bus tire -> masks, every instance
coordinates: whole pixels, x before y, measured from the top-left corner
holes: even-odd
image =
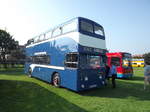
[[[28,77],[30,77],[31,79],[32,75],[32,70],[33,69],[29,68],[28,73]]]
[[[60,77],[59,73],[54,73],[53,77],[52,78],[52,84],[56,87],[60,87]]]

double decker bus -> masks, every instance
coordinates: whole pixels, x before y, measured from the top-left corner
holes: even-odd
[[[102,87],[105,83],[105,64],[106,54],[107,50],[106,50],[104,30],[102,26],[95,22],[91,20],[81,17],[77,17],[50,30],[49,31],[28,40],[26,47],[26,56],[25,69],[25,73],[27,73],[29,77],[35,77],[50,83],[57,87],[64,87],[74,91],[81,91],[93,88]]]
[[[122,52],[117,52],[113,53],[109,53],[105,54],[107,55],[107,63],[109,66],[110,67],[111,67],[113,62],[115,62],[117,66],[117,78],[131,78],[133,75],[132,61],[132,57],[130,53]]]

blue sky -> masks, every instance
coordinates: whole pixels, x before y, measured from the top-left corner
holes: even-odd
[[[37,35],[55,26],[71,19],[78,16],[84,17],[88,18],[97,22],[103,26],[105,30],[106,40],[106,45],[109,50],[113,52],[123,51],[132,53],[133,54],[140,54],[150,52],[150,27],[149,29],[150,23],[150,0],[10,0],[0,0],[0,28],[5,29],[13,35],[15,39],[19,41],[21,44],[25,44],[28,39]]]

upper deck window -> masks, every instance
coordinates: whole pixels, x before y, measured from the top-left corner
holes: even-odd
[[[60,27],[58,28],[57,28],[54,30],[52,35],[54,36],[52,37],[60,35],[62,31],[62,28]]]
[[[102,26],[93,21],[88,20],[84,19],[80,19],[79,26],[79,31],[83,34],[98,38],[106,40],[105,39],[104,31]]]
[[[104,36],[103,29],[100,27],[96,25],[94,25],[94,33],[99,35]]]
[[[35,43],[38,42],[38,38],[40,37],[35,37],[34,40]]]
[[[50,31],[46,33],[45,38],[46,39],[52,38],[51,37],[52,31]]]
[[[73,31],[77,29],[77,22],[75,21],[72,22],[63,26],[63,33],[65,33]]]
[[[42,35],[40,35],[38,41],[40,41],[44,40],[45,36],[44,34]]]
[[[81,30],[88,32],[93,33],[93,25],[87,22],[83,21],[81,21]]]

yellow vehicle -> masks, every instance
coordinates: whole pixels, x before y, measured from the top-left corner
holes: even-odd
[[[144,59],[132,59],[132,67],[144,67]]]

